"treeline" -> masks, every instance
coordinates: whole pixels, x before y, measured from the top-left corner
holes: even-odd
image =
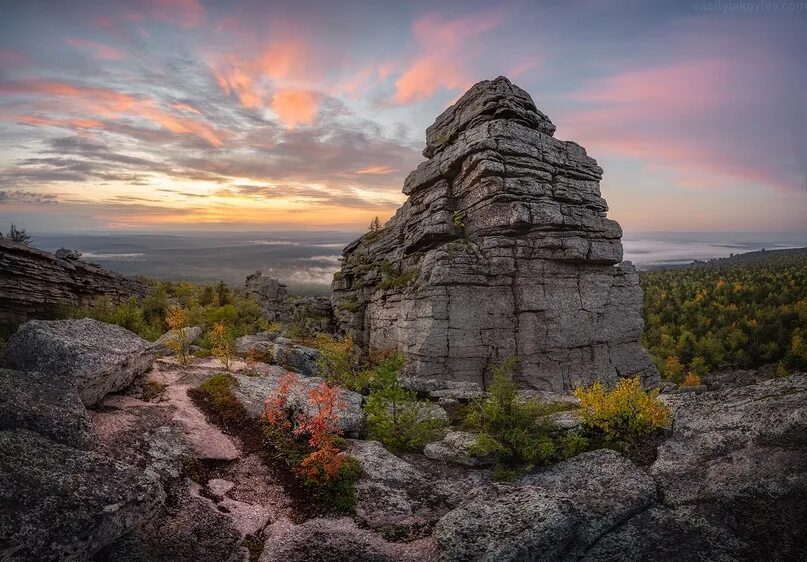
[[[120,325],[151,341],[155,340],[172,327],[168,325],[168,314],[171,309],[181,310],[187,326],[199,326],[206,330],[219,322],[227,325],[235,337],[251,334],[267,329],[268,324],[262,317],[260,306],[255,299],[241,290],[232,290],[223,282],[216,285],[198,285],[186,282],[150,281],[150,288],[147,296],[141,299],[133,298],[120,304],[101,298],[93,307],[62,310],[54,316],[79,318],[90,317],[103,322]],[[202,337],[202,346],[207,347],[206,336]]]
[[[749,263],[727,259],[724,266],[695,267],[679,270],[644,272],[641,276],[644,299],[645,330],[642,342],[652,355],[663,378],[679,383],[690,373],[702,376],[722,366],[737,368],[753,368],[776,362],[780,374],[807,369],[807,255],[789,253],[777,259],[769,259],[762,263]]]

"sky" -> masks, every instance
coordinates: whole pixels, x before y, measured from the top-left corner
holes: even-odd
[[[130,0],[118,2],[5,1],[0,6],[0,228],[13,221],[33,232],[117,232],[301,230],[363,230],[375,215],[387,219],[403,201],[402,180],[421,161],[427,125],[476,81],[504,75],[529,92],[557,127],[556,137],[581,143],[606,171],[601,186],[612,216],[628,231],[807,231],[807,2],[664,1],[464,2]]]

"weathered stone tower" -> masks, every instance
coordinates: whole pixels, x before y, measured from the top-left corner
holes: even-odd
[[[621,228],[606,216],[607,204],[600,194],[601,169],[579,144],[554,139],[555,125],[535,107],[530,95],[502,77],[475,85],[427,129],[423,163],[407,177],[402,191],[410,197],[382,229],[365,235],[345,248],[342,268],[332,283],[332,297],[340,330],[373,349],[396,348],[407,356],[410,375],[487,383],[491,365],[515,353],[520,363],[515,377],[523,387],[558,391],[598,380],[613,382],[617,377],[639,374],[647,385],[658,381],[657,371],[639,341],[642,330],[641,293],[635,268],[622,262]]]

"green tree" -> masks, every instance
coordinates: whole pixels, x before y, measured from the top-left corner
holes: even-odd
[[[437,431],[446,424],[443,420],[432,415],[432,411],[428,404],[418,402],[414,392],[402,388],[397,375],[404,364],[403,357],[397,353],[390,356],[379,364],[374,371],[370,393],[366,399],[364,409],[367,420],[369,437],[378,440],[393,452],[400,452],[419,449],[426,443],[434,438]]]

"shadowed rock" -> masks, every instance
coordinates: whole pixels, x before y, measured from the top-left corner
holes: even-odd
[[[477,83],[427,129],[426,161],[407,177],[402,191],[410,197],[381,230],[371,232],[344,248],[341,270],[332,283],[332,298],[340,332],[353,334],[357,341],[374,349],[397,349],[407,356],[410,374],[420,377],[488,384],[491,365],[515,354],[519,361],[517,380],[525,388],[561,391],[599,379],[613,383],[617,377],[639,374],[647,385],[658,382],[656,369],[638,341],[642,331],[641,293],[635,268],[622,262],[621,228],[606,216],[607,205],[598,188],[603,169],[578,144],[553,138],[554,126],[535,106],[528,94],[501,77]]]
[[[28,429],[59,443],[81,449],[92,449],[97,443],[86,409],[82,403],[77,390],[70,380],[34,372],[23,372],[0,368],[0,430],[21,429]]]

